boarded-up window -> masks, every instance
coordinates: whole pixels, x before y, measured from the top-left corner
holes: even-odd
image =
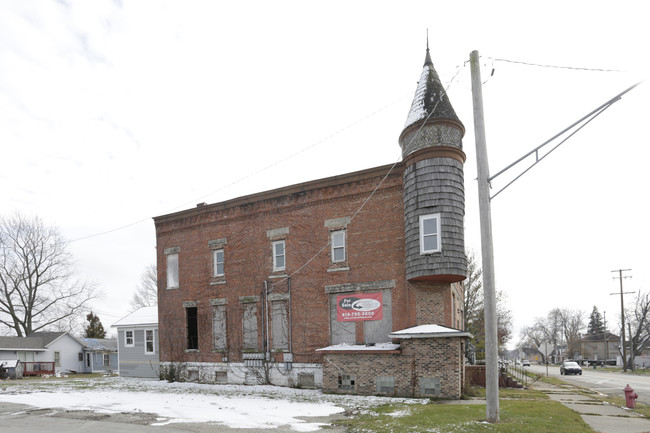
[[[227,342],[226,335],[226,305],[214,305],[213,308],[212,322],[213,334],[213,350],[225,351],[227,347],[226,342]]]
[[[364,321],[364,343],[374,343],[391,342],[389,335],[393,330],[392,327],[392,307],[391,290],[382,290],[383,315],[381,320],[376,320]]]
[[[342,343],[355,344],[356,342],[356,326],[355,322],[341,322],[337,321],[337,297],[340,293],[330,294],[330,340],[333,345]]]
[[[272,348],[274,350],[288,350],[288,315],[285,301],[275,301],[271,303],[271,314]]]
[[[419,379],[420,387],[420,394],[423,396],[428,395],[435,396],[439,396],[441,392],[441,383],[440,378],[428,377],[422,377]]]
[[[179,288],[179,267],[178,254],[174,253],[175,254],[169,254],[166,256],[167,264],[167,288]]]
[[[215,382],[220,384],[224,384],[228,383],[228,375],[227,371],[220,370],[216,370],[218,371],[215,371]]]
[[[378,393],[391,395],[394,394],[395,386],[395,381],[394,377],[390,376],[376,376],[376,392]]]
[[[243,306],[243,350],[258,350],[258,330],[257,309],[257,305],[254,303],[245,303]]]
[[[370,320],[362,321],[363,325],[363,343],[379,343],[391,341],[389,334],[393,331],[392,326],[392,303],[391,290],[382,290],[382,320]],[[350,321],[343,322],[337,320],[337,297],[344,293],[336,293],[330,295],[330,340],[331,344],[339,344],[343,343],[352,344],[356,344],[356,322]]]

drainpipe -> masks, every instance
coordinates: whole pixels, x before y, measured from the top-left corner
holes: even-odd
[[[264,299],[263,297],[264,305],[264,311],[266,328],[265,337],[266,335],[265,348],[265,360],[270,362],[270,336],[268,318],[268,283],[265,279],[264,284]]]
[[[293,356],[292,349],[292,310],[291,289],[291,277],[287,277],[288,285],[288,296],[289,294],[288,304],[289,312],[288,317],[289,321],[288,325],[289,339],[289,351]]]

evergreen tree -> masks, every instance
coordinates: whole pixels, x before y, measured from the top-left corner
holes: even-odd
[[[93,314],[92,310],[86,317],[89,322],[85,329],[84,338],[98,338],[102,339],[106,337],[106,332],[98,316]]]
[[[597,306],[594,306],[590,317],[588,325],[587,334],[601,333],[605,332],[605,330],[602,316],[598,310]]]

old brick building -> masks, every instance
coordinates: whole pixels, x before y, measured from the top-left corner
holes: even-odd
[[[324,387],[326,391],[459,397],[464,373],[464,349],[462,281],[466,273],[463,227],[464,207],[462,136],[465,130],[450,104],[427,51],[425,63],[406,124],[399,141],[403,154],[402,162],[272,190],[154,218],[156,228],[159,294],[160,365],[178,367],[186,379],[222,383],[265,383]]]

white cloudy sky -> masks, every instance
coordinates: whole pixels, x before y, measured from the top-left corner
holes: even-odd
[[[465,127],[466,245],[480,251],[469,54],[477,49],[481,56],[488,153],[493,174],[590,111],[648,75],[647,45],[650,39],[642,1],[603,2],[512,2],[252,1],[246,2],[202,1],[0,0],[0,146],[3,164],[0,173],[0,213],[6,215],[17,210],[60,227],[78,261],[80,272],[103,288],[105,298],[93,305],[106,327],[127,313],[129,300],[145,266],[155,261],[155,236],[151,217],[276,187],[394,162],[401,157],[398,142],[424,60],[427,28],[433,62]],[[632,269],[625,284],[626,291],[650,290],[647,163],[650,159],[650,146],[647,131],[649,83],[637,87],[492,202],[497,287],[506,292],[515,320],[515,331],[555,307],[606,311],[610,324],[619,318],[620,307],[613,269]],[[505,183],[497,178],[495,191]]]

